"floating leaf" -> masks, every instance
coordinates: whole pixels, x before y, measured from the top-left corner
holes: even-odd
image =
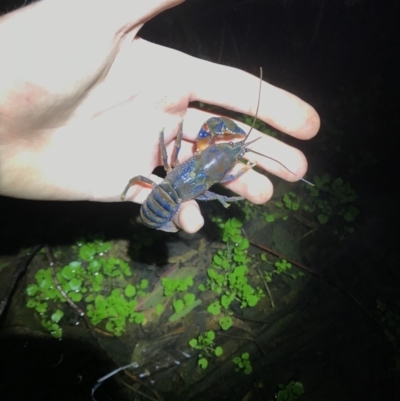
[[[39,287],[35,284],[29,284],[26,289],[26,292],[28,296],[35,296],[39,289]]]
[[[211,330],[210,330],[206,332],[205,335],[205,336],[208,340],[213,341],[215,338],[215,332]]]
[[[318,220],[321,225],[326,224],[328,222],[329,218],[327,215],[323,214],[319,214],[317,217]]]
[[[82,294],[78,292],[70,292],[69,291],[68,296],[71,300],[71,301],[76,302],[80,302],[82,299]]]
[[[187,306],[188,306],[192,305],[195,301],[196,297],[195,294],[191,293],[186,293],[184,296],[184,301],[186,305]]]
[[[48,304],[45,302],[41,303],[40,303],[36,305],[36,308],[35,308],[38,313],[45,313],[47,310]]]
[[[162,304],[157,304],[155,310],[156,315],[159,316],[163,313],[164,307]]]
[[[220,305],[219,301],[216,301],[214,302],[208,306],[207,310],[210,314],[215,315],[217,315],[221,313],[221,303]]]
[[[127,297],[131,297],[135,296],[136,292],[136,288],[132,284],[128,284],[125,289],[125,294]]]
[[[175,312],[179,313],[180,312],[183,310],[184,306],[184,304],[182,300],[178,299],[174,299],[173,301],[173,305]]]
[[[82,280],[80,280],[76,278],[72,278],[69,283],[69,286],[72,291],[76,291],[80,290],[80,289],[82,285]]]
[[[232,318],[228,316],[225,316],[219,319],[219,324],[222,329],[223,330],[227,330],[232,326],[233,322],[232,323]]]
[[[54,312],[51,316],[51,320],[56,323],[57,323],[61,320],[64,315],[64,314],[61,310],[57,309],[56,312]]]
[[[202,369],[206,369],[208,365],[208,362],[206,358],[201,358],[198,360],[198,364]]]

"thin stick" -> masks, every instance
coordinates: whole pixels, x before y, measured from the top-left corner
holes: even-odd
[[[259,269],[257,269],[258,272],[261,278],[264,283],[266,289],[270,299],[272,308],[275,308],[275,304],[274,303],[273,298],[268,285],[261,273]]]
[[[235,339],[240,339],[254,342],[255,344],[259,349],[264,356],[266,355],[262,348],[261,347],[257,342],[255,339],[251,338],[243,337],[239,336],[235,336],[221,333],[219,331],[218,336],[222,336]]]

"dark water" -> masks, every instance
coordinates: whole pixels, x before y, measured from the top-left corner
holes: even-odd
[[[399,390],[399,358],[400,342],[394,327],[390,328],[377,309],[377,299],[384,301],[394,316],[400,316],[399,297],[400,275],[397,268],[397,179],[398,150],[394,143],[398,129],[398,64],[395,60],[399,42],[396,19],[399,7],[395,2],[360,1],[290,2],[191,1],[156,18],[141,31],[144,38],[211,60],[245,69],[256,74],[261,64],[267,80],[300,96],[312,104],[322,116],[321,135],[308,143],[289,142],[305,151],[310,163],[309,177],[325,172],[351,182],[359,197],[357,205],[361,212],[355,224],[356,233],[339,242],[334,232],[336,222],[297,243],[297,238],[307,232],[300,222],[277,223],[273,228],[267,227],[262,219],[256,219],[245,227],[252,239],[303,263],[317,272],[322,279],[311,275],[300,289],[279,281],[273,289],[278,307],[273,312],[267,304],[256,315],[242,316],[259,322],[237,322],[236,337],[251,336],[251,341],[233,341],[226,346],[239,352],[251,351],[254,373],[251,377],[234,375],[230,360],[215,366],[203,376],[196,370],[195,359],[181,359],[182,369],[167,365],[163,372],[152,371],[155,384],[167,400],[242,399],[251,391],[255,399],[272,399],[278,385],[292,380],[301,381],[306,389],[305,400],[366,400],[395,399]],[[13,308],[23,296],[23,284],[20,280],[0,323],[0,398],[6,400],[89,400],[92,386],[97,379],[115,368],[114,364],[83,327],[79,327],[75,336],[59,341],[44,336],[37,322],[21,319]],[[37,202],[0,198],[0,254],[11,255],[41,243],[68,247],[81,235],[103,235],[105,239],[124,239],[134,243],[131,222],[138,214],[138,206],[79,202]],[[196,267],[203,273],[218,237],[209,220],[201,235],[191,238],[154,234],[149,246],[130,257],[145,270],[150,266],[155,277],[165,271],[168,257],[199,248],[200,239],[205,238],[209,249],[204,262],[197,261]],[[160,354],[166,350],[157,346],[161,337],[171,335],[170,349],[180,349],[179,335],[198,327],[204,329],[210,322],[200,313],[174,328],[163,323],[150,332],[124,339],[123,349],[133,352],[137,340],[146,341]],[[115,381],[105,382],[96,395],[97,400],[132,399],[133,394]],[[122,365],[129,359],[111,339],[106,347]],[[265,388],[253,391],[256,380],[263,380]],[[207,206],[204,213],[216,215],[215,206]],[[278,186],[277,197],[292,187]],[[377,162],[370,163],[365,157],[369,152]],[[15,1],[1,4],[7,10]],[[233,208],[231,213],[240,217],[240,210]]]

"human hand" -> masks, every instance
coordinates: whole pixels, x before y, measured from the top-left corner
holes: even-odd
[[[142,1],[120,0],[98,2],[94,0],[44,0],[4,16],[0,20],[0,194],[31,199],[117,201],[130,178],[140,173],[159,183],[161,179],[150,173],[161,163],[158,140],[160,130],[164,127],[167,147],[171,153],[180,122],[184,116],[184,140],[180,159],[188,158],[193,152],[193,143],[200,127],[210,116],[207,112],[188,108],[188,102],[196,100],[252,115],[256,108],[259,80],[245,72],[200,60],[137,38],[136,34],[144,23],[163,10],[179,4],[182,0],[162,0]],[[301,139],[310,139],[319,129],[319,119],[314,109],[293,95],[263,82],[258,117],[282,131]],[[303,176],[307,167],[306,160],[300,151],[264,135],[257,143],[257,151],[278,159],[299,177]],[[226,186],[254,203],[263,203],[272,196],[272,184],[266,177],[251,170]],[[204,223],[195,201],[183,203],[174,221],[187,232],[196,232]],[[257,156],[250,156],[264,169],[291,182],[299,179],[276,162]],[[135,184],[128,193],[127,199],[143,204],[151,189]]]

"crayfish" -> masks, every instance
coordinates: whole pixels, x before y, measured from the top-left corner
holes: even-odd
[[[255,163],[247,163],[235,174],[230,173],[235,164],[241,160],[246,152],[250,151],[258,153],[248,148],[250,144],[254,143],[258,138],[250,142],[246,142],[252,129],[247,134],[238,125],[228,118],[224,117],[212,117],[205,122],[199,132],[196,143],[197,149],[193,156],[184,162],[179,164],[178,158],[183,132],[181,124],[175,145],[175,154],[172,164],[173,168],[168,164],[166,147],[164,140],[164,130],[161,131],[159,139],[163,165],[167,173],[165,178],[159,185],[143,175],[135,176],[130,180],[120,198],[124,200],[127,192],[132,185],[142,182],[150,185],[154,188],[141,207],[140,214],[144,224],[152,228],[169,232],[175,232],[179,230],[172,220],[183,202],[193,199],[206,201],[211,200],[218,200],[227,208],[230,202],[243,200],[243,197],[228,197],[216,194],[207,190],[216,183],[226,183],[236,179],[255,166]],[[216,137],[220,138],[224,135],[235,138],[241,138],[242,141],[216,144],[212,143]],[[261,71],[260,85],[261,92],[262,73]]]

